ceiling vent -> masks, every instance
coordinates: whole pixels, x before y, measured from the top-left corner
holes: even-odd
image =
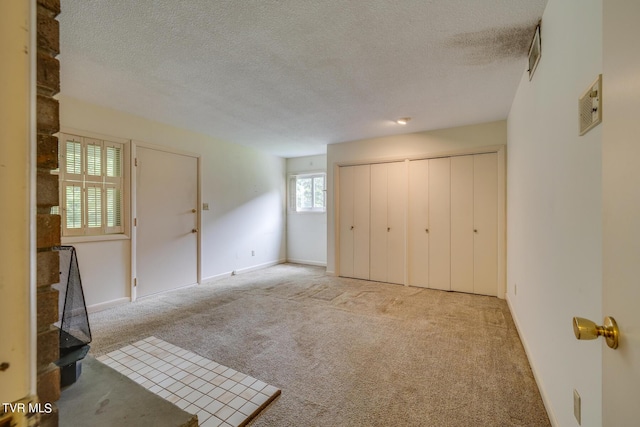
[[[601,73],[598,77],[590,86],[579,99],[579,133],[581,137],[602,121],[602,76]]]

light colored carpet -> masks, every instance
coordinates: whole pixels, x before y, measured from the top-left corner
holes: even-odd
[[[283,394],[250,425],[266,426],[550,426],[539,392],[505,301],[496,298],[447,292],[326,276],[323,268],[284,264],[259,271],[233,276],[200,286],[147,298],[131,304],[91,315],[90,319],[93,335],[92,354],[99,355],[152,335],[281,388]]]

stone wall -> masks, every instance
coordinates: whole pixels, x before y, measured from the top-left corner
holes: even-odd
[[[59,358],[59,331],[51,324],[58,320],[58,292],[50,287],[59,281],[59,265],[58,252],[52,251],[52,247],[60,245],[61,237],[61,229],[60,216],[51,214],[51,208],[59,205],[58,176],[51,174],[51,170],[58,168],[58,139],[52,135],[59,131],[59,102],[53,97],[60,91],[60,67],[56,57],[59,53],[59,24],[55,18],[60,12],[60,0],[37,0],[37,7],[37,136],[37,158],[36,162],[37,174],[37,317],[37,393],[41,402],[56,402],[60,396],[60,376],[59,369],[53,362]],[[57,409],[50,414],[41,416],[41,426],[58,426],[58,414]]]

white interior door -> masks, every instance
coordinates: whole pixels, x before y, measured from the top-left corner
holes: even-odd
[[[409,285],[413,286],[428,287],[428,261],[429,257],[428,248],[429,242],[428,199],[428,160],[417,160],[409,162],[409,191],[408,198],[409,202],[408,249],[408,276]]]
[[[339,229],[340,260],[339,275],[345,277],[351,277],[363,279],[369,279],[369,224],[370,218],[369,214],[370,206],[370,165],[360,165],[358,166],[345,166],[339,168],[339,220],[340,224]]]
[[[348,166],[346,167],[340,167],[339,172],[339,245],[340,250],[339,259],[340,260],[339,269],[340,276],[347,277],[354,277],[354,236],[355,232],[354,213],[354,166]]]
[[[451,290],[450,273],[451,266],[450,241],[450,222],[451,218],[450,205],[450,158],[429,159],[429,260],[429,288]]]
[[[497,296],[498,292],[498,187],[497,154],[492,153],[473,155],[473,168],[474,198],[473,204],[474,238],[473,262],[474,280],[474,293],[493,296]]]
[[[370,186],[370,165],[360,165],[354,167],[354,222],[355,226],[354,231],[354,278],[369,279],[370,275],[370,258],[369,254],[370,240],[370,197],[371,193]]]
[[[406,202],[407,188],[406,167],[404,162],[387,163],[387,251],[386,255],[387,263],[387,282],[401,284],[405,284],[406,260],[405,252],[406,250]]]
[[[136,152],[137,163],[136,170],[136,274],[137,282],[136,293],[139,297],[178,288],[197,283],[198,250],[197,245],[197,217],[198,199],[197,158],[138,146]]]
[[[638,78],[640,74],[640,58],[637,47],[637,41],[640,37],[640,27],[637,22],[640,15],[640,3],[636,0],[608,0],[603,3],[603,124],[603,316],[615,317],[620,330],[619,348],[615,350],[608,348],[603,342],[603,426],[637,426],[640,421],[640,320],[639,304],[640,300],[640,169],[638,163],[640,156],[640,86]],[[603,319],[591,319],[600,323]]]
[[[371,210],[370,253],[370,279],[376,281],[386,282],[388,275],[387,245],[388,235],[387,201],[388,183],[388,164],[373,164],[371,167]]]
[[[467,156],[451,157],[451,290],[461,292],[474,293],[474,287],[474,166],[474,156]]]

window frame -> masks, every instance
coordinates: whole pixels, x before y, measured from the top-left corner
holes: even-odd
[[[125,139],[92,133],[84,131],[77,131],[65,129],[58,134],[59,146],[59,168],[51,173],[59,175],[59,204],[58,211],[61,217],[61,230],[63,243],[91,241],[130,239],[130,205],[129,201],[130,169],[130,157],[131,141]],[[66,191],[67,184],[77,184],[81,189],[81,228],[67,228]],[[88,197],[87,192],[89,187],[100,187],[100,219],[101,225],[97,227],[88,227]],[[70,174],[66,172],[67,160],[66,153],[68,141],[80,143],[81,148],[80,152],[81,164],[80,174]],[[107,207],[109,190],[114,188],[120,192],[120,225],[110,227],[107,222],[109,217]],[[88,145],[100,145],[101,175],[88,175],[87,149]],[[120,177],[108,176],[107,169],[107,153],[109,148],[120,148]]]
[[[325,171],[317,171],[311,172],[290,173],[288,179],[288,211],[292,214],[325,214],[327,207],[327,175]],[[297,204],[297,183],[298,179],[312,179],[312,206],[315,205],[315,200],[314,179],[319,177],[323,178],[324,184],[324,189],[322,190],[324,194],[322,207],[303,208],[298,211]]]

